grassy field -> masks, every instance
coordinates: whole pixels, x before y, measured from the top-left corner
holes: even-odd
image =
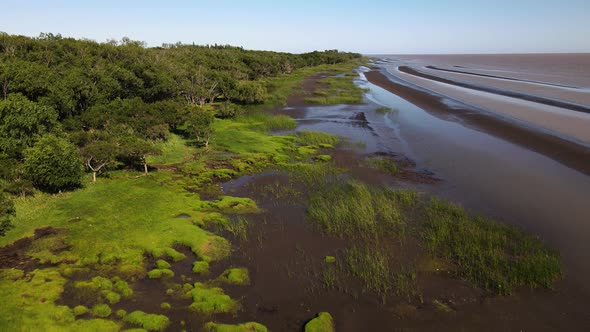
[[[313,96],[305,98],[305,102],[313,104],[329,105],[334,104],[358,104],[363,103],[363,95],[364,91],[353,83],[350,76],[334,76],[325,78],[319,81],[323,86],[323,87],[313,92]]]

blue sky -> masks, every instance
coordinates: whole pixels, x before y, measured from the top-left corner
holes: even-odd
[[[335,0],[296,1],[266,0],[235,1],[225,0],[159,0],[117,0],[88,1],[58,0],[0,0],[0,31],[37,37],[40,32],[50,32],[78,38],[83,37],[99,41],[124,37],[147,42],[149,46],[159,46],[164,42],[171,43],[178,42],[204,44],[231,44],[247,48],[297,52],[328,49],[337,49],[372,54],[433,53],[516,53],[539,52],[590,52],[590,0],[533,1],[527,0],[466,1],[462,0],[367,0],[363,1]]]

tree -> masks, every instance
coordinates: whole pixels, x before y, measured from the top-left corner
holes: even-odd
[[[215,118],[213,113],[208,111],[198,109],[194,109],[188,114],[187,126],[188,132],[191,137],[197,140],[198,143],[202,143],[206,147],[208,147],[209,141],[214,131],[213,127],[213,123]]]
[[[60,126],[57,120],[57,112],[51,108],[46,106],[42,106],[29,100],[21,94],[10,94],[6,100],[0,100],[0,151],[12,156],[20,156],[23,150],[33,144],[37,135],[42,135],[51,131]]]
[[[120,139],[120,147],[119,156],[129,162],[134,163],[140,163],[143,167],[144,175],[148,175],[147,156],[152,155],[157,155],[161,153],[161,150],[155,146],[155,144],[149,141],[137,138],[138,137],[129,136]]]
[[[109,167],[114,165],[117,161],[116,159],[119,154],[119,147],[117,142],[112,140],[94,140],[87,144],[81,151],[83,156],[85,165],[92,173],[93,183],[96,183],[97,174],[104,171]]]
[[[79,151],[71,142],[64,138],[49,134],[38,140],[32,147],[25,150],[25,162],[24,164],[25,174],[33,183],[39,189],[50,192],[55,192],[80,187],[81,183],[82,169],[80,159]]]
[[[7,196],[4,192],[0,190],[0,236],[4,236],[8,230],[14,227],[12,223],[12,218],[16,215],[16,211],[13,203]]]

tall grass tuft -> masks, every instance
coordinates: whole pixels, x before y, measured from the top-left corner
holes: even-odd
[[[433,255],[448,259],[456,263],[462,276],[486,290],[499,294],[508,294],[517,287],[528,286],[532,288],[543,287],[550,288],[555,280],[560,278],[562,274],[558,254],[543,245],[539,239],[526,234],[522,231],[512,226],[499,224],[481,217],[471,217],[461,208],[451,203],[434,198],[428,203],[426,211],[426,220],[423,226],[422,234],[425,245]]]
[[[307,212],[309,220],[321,228],[326,233],[342,237],[347,236],[374,239],[387,234],[404,234],[406,223],[401,207],[405,202],[401,200],[397,192],[384,188],[370,188],[365,184],[354,181],[344,183],[334,184],[324,188],[311,197]]]
[[[334,145],[339,142],[339,137],[328,133],[311,131],[299,131],[297,134],[299,138],[300,143],[303,145],[316,145],[325,144]]]

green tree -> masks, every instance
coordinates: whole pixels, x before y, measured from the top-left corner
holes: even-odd
[[[82,167],[80,161],[79,151],[71,142],[64,138],[49,134],[38,140],[32,147],[25,150],[25,162],[24,164],[25,174],[33,183],[39,189],[50,192],[57,192],[63,190],[72,189],[81,186]]]
[[[138,163],[142,165],[145,175],[148,175],[147,156],[160,154],[161,150],[152,142],[145,140],[133,136],[130,136],[119,139],[119,143],[120,148],[119,152],[119,156],[130,163]]]
[[[197,143],[204,144],[205,147],[208,147],[209,142],[212,135],[214,131],[213,127],[213,123],[215,119],[213,112],[193,108],[188,116],[187,125],[188,134],[189,134],[191,138],[196,139]]]
[[[117,157],[119,154],[119,146],[117,141],[105,139],[97,139],[99,140],[94,140],[87,144],[81,151],[85,165],[92,174],[92,182],[96,183],[97,174],[100,173],[113,166],[117,163]]]
[[[19,94],[11,94],[4,100],[0,100],[0,151],[12,156],[20,156],[25,148],[30,147],[34,142],[37,135],[42,135],[51,131],[60,126],[57,120],[57,112],[53,109],[49,107],[40,105]]]
[[[5,193],[0,189],[0,236],[4,236],[7,231],[14,227],[12,223],[12,218],[16,215],[16,211],[13,203]]]

